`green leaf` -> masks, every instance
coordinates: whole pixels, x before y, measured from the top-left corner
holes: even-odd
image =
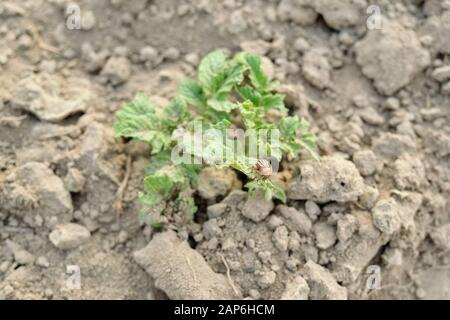
[[[281,111],[282,113],[286,114],[287,110],[284,104],[283,99],[284,101],[284,95],[279,95],[267,94],[262,97],[261,105],[266,111],[270,109],[277,109]]]
[[[224,139],[224,135],[223,135],[221,130],[209,130],[204,133],[204,137],[203,144],[204,144],[202,152],[203,159],[207,164],[211,165],[215,164],[219,164],[223,162],[226,146]]]
[[[222,119],[222,120],[212,125],[213,128],[221,130],[229,128],[229,127],[231,124],[231,122],[227,119]]]
[[[243,81],[244,76],[243,74],[245,69],[243,65],[239,64],[234,64],[227,67],[223,81],[217,84],[217,88],[214,95],[217,100],[224,100],[228,95],[235,85]]]
[[[285,117],[281,120],[279,125],[280,131],[280,135],[282,138],[282,142],[283,142],[281,146],[282,150],[293,156],[294,156],[299,152],[302,147],[306,149],[313,157],[315,159],[319,161],[320,157],[317,151],[317,147],[315,141],[315,136],[308,131],[309,127],[309,123],[304,119],[300,119],[296,116],[292,117]]]
[[[159,121],[156,115],[155,107],[147,97],[141,93],[138,93],[132,101],[124,105],[121,110],[116,112],[117,122],[113,125],[114,135],[117,137],[121,136],[133,138],[144,141],[149,142],[153,139],[158,130]]]
[[[206,104],[206,98],[203,90],[201,86],[194,80],[187,79],[180,82],[178,89],[178,94],[180,98],[188,104],[190,104],[198,108],[204,107]]]
[[[210,107],[217,111],[222,112],[229,113],[234,109],[235,109],[239,108],[239,104],[230,102],[231,101],[220,101],[215,99],[211,99],[207,102]]]
[[[287,199],[286,195],[282,187],[277,184],[272,182],[271,184],[272,184],[271,188],[272,188],[273,197],[280,200],[284,203],[286,203]]]
[[[190,181],[195,183],[198,179],[199,173],[201,169],[201,167],[200,165],[192,164],[182,164],[182,166],[185,172],[185,174],[189,179]]]
[[[254,181],[248,181],[250,182],[246,183],[244,187],[248,189],[248,193],[251,195],[254,195],[256,190],[260,188],[260,187],[257,180],[252,180]]]
[[[224,101],[227,97],[234,86],[243,81],[245,68],[242,64],[231,61],[226,61],[226,57],[222,51],[217,50],[208,54],[200,63],[198,73],[198,78],[200,83],[203,88],[205,93],[208,98],[220,101]]]
[[[291,137],[295,136],[295,135],[301,126],[301,123],[297,116],[289,116],[287,117],[283,117],[280,121],[279,126],[281,133],[281,135],[287,137]]]
[[[209,96],[213,96],[220,86],[224,81],[226,77],[225,73],[226,63],[226,58],[223,52],[219,50],[216,50],[206,55],[201,61],[199,65],[198,72],[198,79],[205,92]]]
[[[150,142],[151,148],[151,152],[152,154],[156,154],[160,152],[170,145],[171,137],[162,132],[156,132],[153,138]]]
[[[155,155],[151,158],[151,162],[144,169],[145,173],[148,175],[154,174],[157,171],[166,166],[170,165],[171,161],[171,153],[168,149],[164,151],[160,152]]]
[[[261,67],[261,64],[260,57],[256,55],[252,54],[247,54],[245,58],[245,60],[250,70],[250,74],[249,76],[253,86],[258,90],[261,91],[265,91],[269,83],[268,78],[264,73]]]
[[[264,197],[266,201],[268,201],[272,200],[273,194],[272,189],[269,187],[265,186],[264,188],[263,186]]]
[[[162,196],[155,192],[151,192],[149,193],[140,193],[139,196],[139,201],[145,205],[145,206],[152,207],[157,204],[163,201]]]
[[[254,195],[259,192],[262,192],[266,200],[269,201],[273,198],[279,199],[286,204],[287,199],[286,195],[282,187],[274,183],[270,180],[257,179],[247,183],[245,186],[248,190],[249,194]]]
[[[300,135],[300,139],[296,141],[300,144],[300,145],[308,151],[315,160],[320,160],[320,156],[318,152],[317,146],[315,140],[315,136],[308,132],[305,132]]]
[[[259,106],[260,104],[261,99],[261,95],[255,90],[251,87],[247,85],[244,86],[236,88],[237,93],[240,95],[242,99],[250,101],[256,106]]]
[[[175,128],[184,120],[190,116],[190,115],[187,109],[186,103],[181,97],[176,97],[171,100],[169,104],[164,110],[164,114],[165,118],[164,121],[166,125],[170,127]]]
[[[168,196],[171,191],[173,187],[173,183],[169,176],[165,175],[161,175],[155,174],[156,175],[147,176],[144,180],[145,192],[146,190],[147,195],[151,195],[158,194],[165,198]]]

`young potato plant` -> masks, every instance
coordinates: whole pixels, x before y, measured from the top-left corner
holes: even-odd
[[[214,165],[220,168],[230,167],[241,172],[247,176],[248,182],[245,186],[250,193],[263,192],[267,199],[276,198],[285,202],[286,196],[282,188],[271,180],[260,167],[271,163],[246,151],[254,147],[275,161],[280,161],[283,155],[295,157],[303,147],[317,159],[315,138],[308,130],[309,124],[296,116],[289,116],[283,101],[285,96],[276,93],[278,83],[270,80],[263,70],[259,56],[242,52],[229,59],[222,51],[213,51],[204,57],[199,65],[197,79],[184,80],[179,85],[177,94],[164,109],[158,109],[144,94],[137,94],[131,102],[127,103],[116,113],[117,121],[114,126],[115,136],[131,138],[149,143],[151,150],[151,162],[146,171],[147,175],[144,180],[144,191],[140,194],[140,198],[146,208],[163,215],[169,207],[190,212],[191,216],[196,211],[192,188],[203,165]],[[269,121],[268,114],[276,112],[279,120]],[[233,135],[233,132],[249,132],[253,134],[239,135]],[[179,161],[180,151],[184,154],[183,161]],[[249,143],[249,135],[256,139]],[[203,134],[199,138],[198,131],[199,127]],[[245,152],[233,152],[238,149]],[[154,218],[149,223],[157,222]]]

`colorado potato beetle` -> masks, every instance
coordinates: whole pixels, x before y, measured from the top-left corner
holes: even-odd
[[[257,173],[263,177],[264,179],[268,179],[273,173],[272,166],[269,160],[265,159],[260,159],[256,162],[255,167],[255,169]]]

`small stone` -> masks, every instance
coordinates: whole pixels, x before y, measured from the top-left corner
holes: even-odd
[[[315,234],[317,247],[324,250],[329,248],[335,244],[336,240],[336,236],[335,227],[331,226],[324,222],[319,222],[314,225],[313,229]]]
[[[359,112],[360,117],[367,123],[371,125],[377,126],[381,125],[385,122],[385,118],[377,112],[378,111],[371,107],[367,108],[365,108],[360,111]]]
[[[84,30],[90,30],[94,28],[96,24],[96,20],[95,16],[93,12],[89,10],[90,11],[83,11],[82,13],[81,28]]]
[[[204,238],[203,233],[198,233],[193,236],[195,242],[198,243],[202,242]],[[226,250],[225,248],[222,249]]]
[[[358,151],[353,154],[353,162],[362,176],[369,176],[375,173],[377,168],[377,160],[376,156],[373,151],[369,150],[360,150],[362,151]]]
[[[305,213],[299,211],[293,207],[289,207],[285,205],[279,205],[276,209],[284,218],[286,220],[286,224],[293,230],[295,230],[300,234],[309,235],[312,225],[311,221]]]
[[[86,111],[94,95],[91,82],[86,78],[71,76],[73,77],[66,78],[57,73],[37,73],[21,78],[12,94],[11,101],[11,106],[16,109],[24,110],[33,114],[41,120],[55,122],[61,121],[74,113]]]
[[[347,300],[347,288],[340,286],[332,275],[328,270],[312,261],[308,261],[305,265],[302,271],[302,275],[307,282],[309,286],[310,290],[309,298],[312,300]]]
[[[251,196],[249,196],[242,209],[241,212],[243,216],[255,222],[259,222],[265,219],[270,213],[273,210],[274,206],[273,202],[265,199],[263,194],[259,193]]]
[[[203,224],[203,234],[207,240],[220,236],[222,233],[222,231],[218,224],[216,219],[210,219]]]
[[[67,190],[71,192],[77,192],[77,193],[82,191],[86,180],[82,173],[77,169],[75,168],[70,168],[67,174],[64,179],[64,184]]]
[[[433,54],[437,54],[439,52],[443,54],[450,54],[450,44],[448,40],[448,35],[450,31],[450,11],[446,10],[442,11],[442,7],[440,8],[440,4],[446,2],[434,1],[427,1],[424,3],[436,3],[439,11],[443,13],[430,14],[419,30],[419,34],[423,36],[428,36],[431,38],[429,46]]]
[[[356,38],[350,33],[345,30],[340,32],[338,38],[339,36],[339,42],[344,45],[346,46],[350,46],[351,45],[355,42]]]
[[[39,70],[42,72],[47,73],[51,73],[55,72],[56,68],[57,68],[56,61],[54,60],[43,60],[39,65]]]
[[[18,39],[18,46],[20,49],[24,49],[26,50],[31,48],[33,44],[33,39],[27,34],[22,34]]]
[[[236,248],[237,246],[236,242],[232,239],[230,238],[226,238],[222,243],[222,249],[225,250],[231,250]]]
[[[304,53],[309,50],[310,46],[308,42],[303,38],[300,37],[295,40],[294,45],[293,45],[295,50],[301,53]]]
[[[129,60],[125,57],[120,56],[118,57],[113,56],[108,59],[101,72],[101,73],[112,85],[116,86],[125,83],[129,78],[131,74],[131,66]]]
[[[284,226],[280,226],[275,229],[275,230],[272,237],[275,247],[281,251],[286,251],[288,247],[289,241],[289,233],[286,227]]]
[[[350,214],[345,215],[345,216],[338,220],[337,224],[337,228],[336,235],[339,240],[339,241],[344,242],[351,238],[357,229],[357,222],[356,218],[352,215]]]
[[[322,203],[333,201],[341,202],[356,201],[363,192],[364,188],[364,182],[357,169],[353,163],[337,156],[332,157],[328,156],[321,159],[321,161],[309,160],[299,162],[300,175],[291,180],[288,191],[288,198],[296,200],[311,200]]]
[[[200,194],[203,198],[208,200],[212,200],[219,196],[225,196],[233,187],[236,182],[237,178],[236,173],[229,169],[223,169],[223,170],[212,167],[205,167],[201,172],[199,176],[198,183],[198,190]]]
[[[128,47],[124,46],[116,46],[113,51],[114,55],[119,56],[126,57],[130,55],[130,51]]]
[[[422,160],[416,156],[412,156],[405,154],[395,161],[394,165],[395,171],[394,177],[395,183],[397,188],[401,190],[408,189],[416,189],[420,188],[425,181],[425,169],[422,163]]]
[[[256,40],[253,40],[241,42],[240,45],[241,49],[246,52],[263,56],[267,54],[270,48],[270,43],[260,39]]]
[[[177,13],[180,17],[185,15],[188,14],[191,9],[191,7],[190,5],[186,3],[182,3],[182,4],[177,5]]]
[[[450,249],[450,222],[449,224],[445,224],[434,229],[430,232],[430,236],[433,241],[438,248],[443,250],[447,250]]]
[[[12,264],[8,261],[5,261],[0,264],[0,273],[6,273],[11,265]]]
[[[186,299],[198,300],[211,299],[225,300],[230,299],[242,299],[241,294],[234,291],[232,286],[225,275],[214,272],[201,254],[196,250],[190,247],[188,242],[180,239],[174,231],[157,232],[146,247],[133,253],[134,260],[144,269],[154,281],[158,289],[162,290],[166,294],[168,298],[173,300]]]
[[[317,247],[316,246],[307,244],[308,245],[303,246],[302,248],[302,252],[304,260],[306,261],[310,260],[316,263],[318,262],[319,255],[319,251]]]
[[[293,280],[286,283],[286,286],[284,291],[280,299],[283,300],[308,300],[308,298],[310,291],[308,284],[304,278],[300,276],[296,276]]]
[[[367,32],[365,38],[355,44],[356,61],[361,68],[364,75],[374,81],[374,84],[379,93],[386,95],[391,95],[411,82],[417,74],[430,64],[431,61],[429,52],[423,48],[417,36],[413,30],[405,28],[403,25],[396,21],[383,21],[383,28],[378,32]],[[411,68],[404,68],[405,64]],[[402,64],[397,62],[402,60]]]
[[[382,133],[379,137],[374,139],[373,144],[373,150],[377,156],[381,157],[385,159],[390,160],[395,159],[404,154],[416,154],[416,145],[410,136],[406,135],[397,134],[391,133]]]
[[[252,249],[255,249],[255,244],[256,246],[255,240],[251,238],[250,238],[245,241],[245,242],[247,246],[248,247]]]
[[[129,236],[127,232],[125,230],[121,230],[119,233],[117,239],[118,237],[118,242],[123,244],[124,243],[128,240]]]
[[[320,215],[321,211],[320,207],[314,202],[309,200],[308,199],[305,203],[305,211],[306,213],[312,221],[318,220],[317,219],[319,215]]]
[[[283,220],[279,217],[275,215],[271,215],[269,218],[267,223],[269,228],[273,230],[282,225],[283,225]]]
[[[289,271],[293,272],[297,271],[297,268],[300,263],[301,262],[297,259],[293,258],[290,258],[286,260],[286,267]]]
[[[30,264],[34,262],[35,261],[35,257],[30,253],[27,251],[23,249],[21,249],[14,252],[14,258],[17,263],[23,265]]]
[[[78,247],[84,243],[88,241],[91,235],[88,229],[80,225],[72,223],[68,223],[66,224],[60,224],[50,233],[49,238],[52,243],[58,248],[64,250],[74,249]]]
[[[221,203],[227,204],[228,206],[233,207],[237,207],[239,206],[241,202],[245,201],[247,198],[247,192],[243,191],[244,190],[235,189],[230,192],[228,196],[223,199]]]
[[[389,110],[396,110],[400,107],[400,103],[398,99],[394,97],[390,97],[386,99],[384,103],[384,107]]]
[[[347,0],[315,0],[310,2],[314,4],[315,11],[321,14],[326,24],[330,27],[336,30],[339,30],[351,27],[355,25],[361,21],[366,9],[365,2],[361,1]]]
[[[425,298],[427,294],[425,290],[422,288],[418,288],[416,291],[416,297],[420,299],[424,299]]]
[[[395,200],[391,198],[387,199],[380,200],[372,210],[372,217],[374,225],[381,231],[389,235],[390,235],[399,230],[401,223],[399,215],[397,211],[397,204]]]
[[[261,251],[257,253],[258,257],[264,264],[268,264],[270,262],[271,256],[271,252],[269,251]]]
[[[371,103],[367,95],[363,94],[359,94],[355,96],[354,96],[352,100],[353,104],[358,108],[362,109],[371,108]]]
[[[449,79],[450,79],[450,65],[446,65],[448,66],[445,66],[434,69],[431,76],[437,81],[439,82],[443,82]]]
[[[401,250],[397,248],[388,247],[384,252],[382,256],[382,260],[385,262],[388,267],[401,266],[403,262],[403,255]]]
[[[265,289],[271,286],[275,281],[276,277],[276,273],[273,271],[265,271],[258,279],[258,285],[259,285],[261,289]]]
[[[150,46],[144,46],[140,51],[139,56],[141,61],[144,62],[154,65],[159,61],[159,58],[158,51],[154,48]]]
[[[6,285],[5,287],[4,285],[3,291],[3,295],[0,294],[0,298],[3,300],[4,298],[2,297],[7,297],[11,296],[14,292],[15,291],[13,287],[10,285]]]
[[[218,203],[207,207],[207,212],[208,216],[210,219],[219,217],[225,213],[228,207],[227,204],[223,203]]]
[[[190,53],[185,56],[185,61],[192,65],[193,66],[197,66],[199,64],[200,60],[199,55],[196,53]]]
[[[443,94],[448,95],[450,95],[450,82],[446,83],[446,84],[442,86],[441,90]]]
[[[39,256],[36,261],[36,265],[37,265],[43,268],[48,268],[50,265],[49,261],[43,256]]]
[[[317,20],[318,14],[313,7],[312,3],[307,0],[283,0],[278,3],[277,12],[278,16],[281,21],[292,21],[297,24],[304,26],[313,24]]]
[[[364,208],[369,209],[369,210],[373,208],[378,200],[379,196],[379,192],[377,188],[369,186],[366,186],[363,193],[359,198],[359,204],[363,206]]]
[[[249,294],[251,298],[257,300],[261,298],[261,295],[259,291],[255,289],[251,289],[250,291],[249,289]]]
[[[163,52],[163,56],[164,58],[172,61],[176,61],[180,56],[180,52],[177,48],[173,47],[172,47],[170,48],[169,48]]]
[[[331,67],[327,59],[320,50],[312,49],[305,53],[303,60],[303,64],[302,71],[303,75],[307,81],[317,88],[322,89],[329,86],[331,81]]]
[[[96,53],[92,46],[89,42],[84,42],[81,47],[81,57],[83,64],[83,68],[87,71],[92,73],[96,73],[101,70],[110,54],[109,50],[102,50]],[[76,52],[74,51],[72,59],[76,57]]]
[[[300,250],[301,244],[303,241],[298,233],[294,231],[292,231],[290,232],[288,248],[291,251],[296,252]]]
[[[7,239],[5,243],[7,248],[8,248],[14,257],[14,260],[19,264],[24,265],[33,263],[35,261],[35,257],[30,253],[24,249],[18,244],[8,239]]]

